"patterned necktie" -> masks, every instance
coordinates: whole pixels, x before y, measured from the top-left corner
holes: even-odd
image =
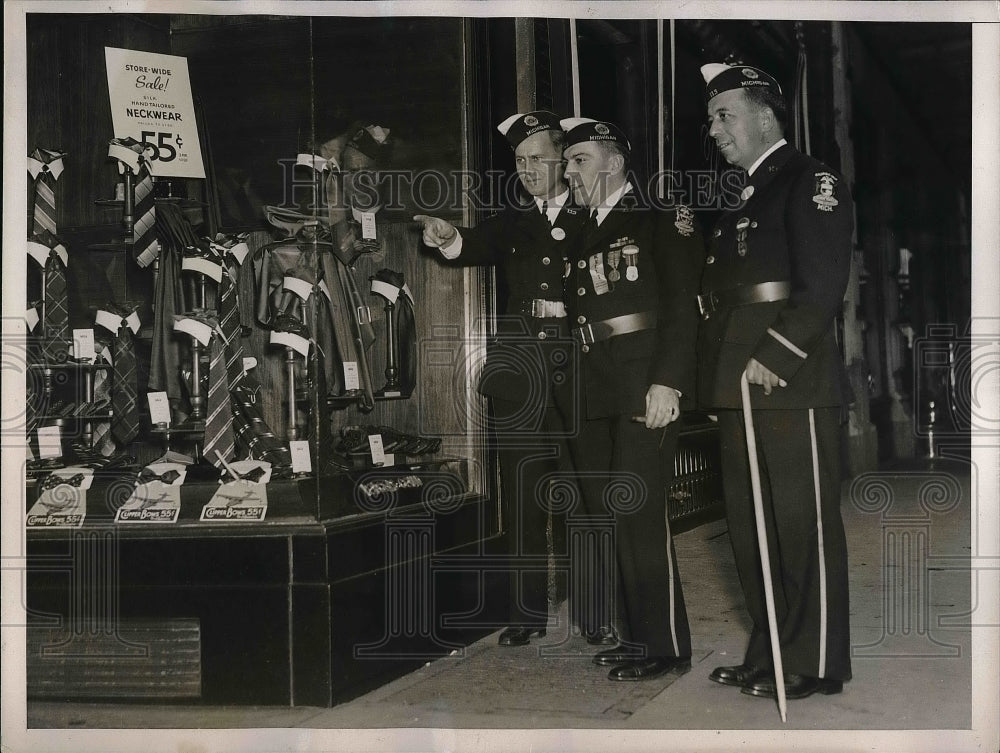
[[[111,433],[120,446],[125,445],[132,441],[138,433],[136,361],[132,331],[123,317],[115,338],[113,359],[114,385],[112,396],[112,404],[113,416],[111,424]]]
[[[44,273],[43,354],[47,363],[63,363],[68,360],[69,332],[66,269],[58,252],[53,248],[45,262]]]
[[[218,307],[219,327],[226,342],[225,351],[225,360],[227,377],[230,389],[234,388],[243,380],[245,373],[243,366],[244,352],[242,342],[242,334],[236,287],[235,283],[228,269],[224,268],[219,288]]]
[[[46,230],[52,233],[56,233],[56,209],[54,185],[55,181],[46,164],[36,181],[35,190],[32,232],[36,234]]]
[[[106,413],[112,404],[111,391],[111,370],[103,368],[93,370],[93,388],[92,401],[95,413]],[[111,425],[109,421],[97,421],[92,424],[91,433],[91,447],[101,455],[108,458],[115,450],[115,446],[111,434]]]
[[[46,230],[55,234],[57,227],[56,219],[57,215],[55,184],[58,174],[49,166],[59,162],[65,154],[52,150],[36,148],[29,156],[38,171],[35,180],[35,189],[32,224],[32,233],[37,234]]]
[[[134,216],[132,246],[134,256],[140,267],[146,268],[158,257],[160,246],[156,233],[155,221],[156,217],[155,199],[153,193],[154,185],[145,155],[145,149],[148,145],[141,143],[130,137],[112,139],[109,146],[109,155],[120,162],[119,171],[129,170],[135,175],[134,192]]]
[[[136,260],[140,267],[147,267],[157,258],[160,248],[155,226],[156,216],[155,199],[153,193],[153,181],[144,159],[136,176],[135,189],[135,215],[133,252]]]
[[[230,393],[227,376],[225,347],[221,336],[217,331],[213,336],[210,347],[210,357],[208,377],[209,384],[207,403],[207,415],[205,425],[203,457],[218,468],[223,466],[222,460],[230,461],[234,456],[235,442],[233,427],[233,417],[230,401]]]

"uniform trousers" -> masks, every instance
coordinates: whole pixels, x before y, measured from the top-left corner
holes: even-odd
[[[589,524],[593,541],[602,542],[601,531],[612,531],[613,549],[576,547],[584,552],[572,562],[577,571],[574,584],[586,592],[577,595],[577,601],[598,600],[595,614],[585,615],[581,627],[588,630],[608,624],[616,600],[607,593],[609,583],[618,584],[617,607],[621,617],[617,624],[622,645],[634,646],[648,656],[689,657],[691,653],[689,627],[667,514],[666,487],[671,479],[680,423],[675,421],[664,430],[650,430],[623,414],[604,418],[581,420],[579,433],[569,442],[582,493],[584,522]]]
[[[570,483],[572,478],[562,416],[555,407],[545,407],[540,415],[525,410],[525,403],[493,397],[493,410],[500,468],[500,480],[505,506],[504,527],[508,536],[509,574],[509,592],[508,625],[526,627],[545,627],[548,613],[548,524],[550,507],[550,488],[553,482]],[[558,532],[564,524],[558,509],[554,509],[551,531]]]
[[[753,415],[778,629],[784,673],[842,680],[851,678],[846,538],[840,511],[840,407],[753,411]],[[770,640],[756,529],[744,421],[740,410],[719,410],[718,414],[728,529],[746,603],[753,625],[744,660],[749,665],[771,667]]]

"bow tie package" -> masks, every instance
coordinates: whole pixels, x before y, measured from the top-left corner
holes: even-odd
[[[146,466],[137,476],[135,486],[130,497],[116,512],[115,520],[119,523],[152,524],[175,523],[179,515],[181,500],[181,487],[185,480],[187,469],[185,464],[174,462],[157,462]]]
[[[248,459],[225,464],[225,476],[221,480],[219,488],[201,511],[200,521],[224,522],[263,521],[266,515],[268,503],[266,486],[271,477],[271,464],[267,461]]]
[[[30,527],[63,528],[67,527],[74,528],[82,526],[86,513],[86,493],[93,483],[93,469],[80,466],[72,466],[55,470],[40,480],[38,497],[27,514],[26,525]]]

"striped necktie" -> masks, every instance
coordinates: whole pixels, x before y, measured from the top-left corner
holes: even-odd
[[[55,184],[62,169],[62,159],[66,154],[52,150],[37,148],[29,156],[29,169],[35,179],[32,226],[32,233],[37,234],[46,230],[54,234],[57,229],[57,212]]]
[[[228,461],[234,458],[235,442],[233,427],[233,420],[226,364],[226,351],[221,334],[217,331],[213,336],[210,346],[210,355],[208,381],[207,415],[205,425],[203,457],[218,467],[224,466],[223,460]]]
[[[119,169],[123,174],[127,169],[135,175],[134,192],[134,216],[132,246],[134,256],[140,267],[147,267],[158,257],[160,246],[157,236],[155,223],[156,217],[155,198],[153,194],[154,185],[144,150],[151,145],[141,143],[130,137],[115,138],[110,141],[108,155],[119,161]]]

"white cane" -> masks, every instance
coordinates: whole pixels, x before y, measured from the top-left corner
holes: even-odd
[[[779,712],[783,723],[786,722],[786,700],[782,661],[775,610],[767,536],[765,526],[756,441],[752,417],[748,378],[745,369],[741,376],[741,395],[755,516],[768,622]]]

